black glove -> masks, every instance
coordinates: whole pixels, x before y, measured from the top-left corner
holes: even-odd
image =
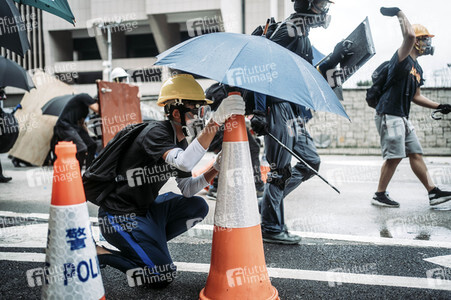
[[[343,40],[336,44],[336,45],[330,59],[335,65],[341,62],[346,57],[353,55],[354,53],[352,50],[353,42],[349,40]]]
[[[268,125],[266,119],[266,114],[263,112],[258,110],[254,110],[253,113],[253,117],[251,120],[251,127],[254,132],[259,136],[268,134]]]
[[[451,105],[449,104],[440,104],[438,107],[439,111],[440,109],[442,114],[447,114],[451,112]]]
[[[380,10],[381,14],[385,16],[390,16],[388,17],[396,16],[401,10],[397,7],[391,7],[389,8],[385,7],[381,7]]]

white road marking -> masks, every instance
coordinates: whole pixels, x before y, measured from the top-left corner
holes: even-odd
[[[319,239],[331,240],[344,241],[366,243],[375,245],[388,246],[403,246],[412,247],[435,248],[451,248],[451,242],[433,241],[415,240],[399,239],[376,237],[365,236],[343,235],[338,234],[318,233],[312,232],[290,231],[292,233],[300,236],[304,238]],[[203,224],[197,224],[192,230],[204,230],[213,231],[213,225]]]
[[[444,256],[440,256],[423,259],[426,261],[442,266],[447,268],[451,268],[451,255],[448,255]]]
[[[268,275],[272,278],[318,281],[328,282],[330,288],[344,283],[368,285],[425,289],[442,290],[451,291],[451,281],[433,278],[421,278],[413,277],[393,276],[366,274],[344,273],[340,272],[320,271],[279,268],[268,268]],[[0,260],[27,262],[45,262],[45,254],[35,253],[0,252]],[[180,262],[173,262],[177,267],[178,271],[201,273],[209,273],[210,265],[208,264]]]
[[[309,232],[292,231],[293,234],[296,234],[304,238],[353,242],[384,246],[400,246],[411,247],[434,248],[451,248],[451,242],[398,239],[377,237],[334,234]],[[47,223],[35,223],[33,224],[0,228],[0,247],[46,248],[46,242],[48,226]],[[188,236],[194,236],[203,231],[212,232],[214,227],[208,224],[198,224],[188,232]],[[92,226],[93,236],[96,241],[99,241],[99,226]],[[25,214],[13,213],[7,216],[13,216],[17,218],[24,218]],[[97,222],[97,218],[90,218],[91,222]],[[5,216],[4,212],[0,211],[0,217]],[[39,214],[43,220],[45,214]]]

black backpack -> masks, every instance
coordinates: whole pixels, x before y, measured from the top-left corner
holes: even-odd
[[[115,135],[113,139],[109,141],[107,145],[98,155],[83,175],[83,184],[87,200],[99,206],[103,200],[112,192],[118,182],[128,181],[124,174],[117,174],[117,169],[118,163],[121,158],[123,153],[127,150],[139,134],[150,129],[155,122],[148,123],[142,123],[129,125]]]
[[[367,105],[375,109],[378,103],[381,97],[388,89],[392,85],[385,86],[387,81],[388,73],[389,61],[386,61],[379,65],[376,69],[372,74],[371,78],[373,83],[371,87],[367,89],[366,98]]]

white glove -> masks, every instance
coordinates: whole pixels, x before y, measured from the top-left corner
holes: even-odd
[[[213,167],[216,171],[220,172],[222,157],[222,150],[217,154],[216,159],[213,165]]]
[[[215,112],[213,113],[212,120],[219,125],[222,125],[227,119],[233,115],[244,115],[245,111],[245,105],[244,101],[242,97],[238,95],[231,95],[224,99]]]

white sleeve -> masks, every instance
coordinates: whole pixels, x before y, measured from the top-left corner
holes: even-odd
[[[196,139],[184,150],[180,148],[176,148],[171,150],[166,157],[165,162],[171,165],[182,171],[186,172],[190,172],[194,167],[202,158],[208,149],[204,149],[197,139]]]
[[[183,196],[188,197],[188,198],[193,196],[196,194],[209,184],[205,179],[206,178],[202,175],[201,175],[197,177],[177,178],[176,177],[176,181],[181,192],[182,192]]]

